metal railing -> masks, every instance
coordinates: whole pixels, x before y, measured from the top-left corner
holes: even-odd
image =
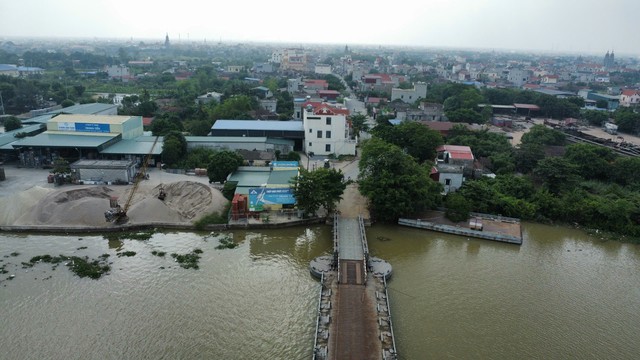
[[[398,358],[397,350],[395,340],[395,336],[393,330],[392,317],[390,307],[389,298],[386,280],[384,276],[382,276],[386,300],[388,319],[391,336],[392,342],[392,355],[391,359],[395,359],[394,360]],[[383,359],[386,359],[384,352],[383,353]]]
[[[318,359],[318,334],[320,326],[321,318],[321,311],[322,297],[324,286],[324,271],[321,275],[320,284],[320,289],[318,297],[317,315],[315,332],[313,348],[313,355],[312,359],[314,360]]]
[[[336,266],[337,270],[337,283],[340,284],[341,275],[340,272],[340,267],[339,244],[339,236],[338,225],[339,217],[338,212],[334,213],[333,225],[334,245],[334,266]]]
[[[360,235],[364,256],[363,260],[364,278],[364,285],[366,286],[368,275],[367,275],[369,260],[369,255],[368,242],[366,236],[366,232],[362,215],[359,215],[358,218],[359,225]]]

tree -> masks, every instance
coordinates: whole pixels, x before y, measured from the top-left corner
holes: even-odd
[[[229,151],[225,150],[214,153],[210,158],[210,162],[207,168],[210,183],[217,182],[224,183],[230,173],[234,172],[237,168],[243,164],[244,160],[241,155],[233,151]]]
[[[185,137],[180,132],[176,131],[172,131],[165,135],[164,137],[162,155],[163,162],[171,166],[176,166],[180,164],[184,159],[187,153],[187,143]]]
[[[557,195],[566,190],[572,189],[579,181],[578,173],[579,169],[567,159],[559,157],[550,157],[539,161],[533,171],[533,175],[536,180],[541,183],[552,193]]]
[[[355,114],[350,117],[352,127],[354,135],[359,136],[361,132],[366,131],[364,132],[369,131],[369,126],[366,122],[367,117],[365,116],[367,115],[359,114]]]
[[[469,202],[461,195],[457,193],[449,193],[446,198],[445,203],[446,209],[445,216],[450,220],[454,222],[458,222],[465,221],[469,218],[469,214],[471,210],[471,206]]]
[[[4,127],[6,132],[22,128],[22,124],[21,120],[16,117],[12,116],[7,118],[4,121]]]
[[[522,136],[521,141],[524,144],[528,144],[533,143],[541,145],[552,145],[559,146],[564,145],[565,140],[565,136],[562,132],[547,127],[543,125],[534,125],[529,131]]]
[[[59,157],[54,161],[53,166],[53,172],[56,174],[66,174],[71,172],[71,170],[70,165],[68,161],[61,157]]]
[[[293,179],[293,189],[298,207],[304,210],[305,214],[314,216],[320,207],[324,207],[328,216],[333,213],[337,204],[341,199],[347,184],[341,171],[331,168],[320,168],[314,171],[309,171],[301,167],[299,175]]]
[[[69,107],[75,105],[75,102],[69,99],[66,99],[61,102],[61,106],[64,108]]]
[[[462,123],[462,122],[471,124],[475,123],[477,124],[481,124],[485,122],[485,118],[479,113],[470,109],[460,108],[462,109],[458,109],[445,112],[447,117],[451,122],[457,122]]]
[[[435,159],[436,155],[436,148],[445,142],[439,132],[430,129],[426,126],[416,122],[406,121],[396,126],[388,125],[376,126],[374,129],[374,135],[387,142],[395,145],[399,147],[415,158],[417,162],[421,163],[425,161]]]
[[[608,148],[596,145],[577,143],[566,146],[566,151],[564,157],[577,167],[580,175],[585,179],[596,179],[604,181],[609,180],[611,163],[615,158],[615,154]]]
[[[606,112],[594,110],[587,110],[582,113],[582,117],[589,122],[590,125],[598,126],[602,126],[608,119],[608,115]]]
[[[362,155],[359,165],[360,170],[359,179],[359,191],[369,199],[372,213],[379,219],[383,221],[397,221],[398,217],[418,214],[426,209],[435,207],[441,202],[442,185],[429,178],[429,168],[418,164],[411,156],[404,153],[399,147],[374,137],[365,143],[362,150]]]

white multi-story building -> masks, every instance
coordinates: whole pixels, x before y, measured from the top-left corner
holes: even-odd
[[[304,149],[307,154],[322,155],[326,155],[335,154],[336,156],[345,155],[355,155],[357,139],[351,140],[349,133],[349,125],[346,119],[349,110],[336,108],[324,103],[318,103],[308,102],[304,105],[303,116],[303,124],[305,135]]]
[[[420,98],[426,98],[427,90],[427,84],[423,82],[418,82],[414,84],[413,89],[408,89],[392,88],[391,95],[391,102],[398,99],[406,103],[413,103]]]

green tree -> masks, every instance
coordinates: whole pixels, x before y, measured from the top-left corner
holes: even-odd
[[[445,113],[449,121],[453,122],[474,124],[474,123],[478,124],[482,124],[485,122],[485,118],[479,113],[470,109],[460,108],[461,109],[451,110]]]
[[[359,191],[370,200],[371,210],[375,217],[383,221],[396,221],[399,217],[418,214],[422,211],[437,206],[441,200],[442,185],[429,178],[429,168],[418,164],[410,155],[404,153],[399,147],[374,137],[365,143],[362,150],[362,155],[359,165],[360,172],[359,177]]]
[[[416,122],[406,121],[396,126],[389,125],[377,126],[373,129],[374,135],[387,142],[395,145],[401,148],[416,159],[420,163],[426,161],[435,159],[436,155],[436,148],[445,142],[439,132],[430,129],[426,126]]]
[[[606,112],[594,110],[587,110],[582,113],[583,120],[584,119],[588,121],[590,125],[598,126],[602,126],[608,119],[608,115]]]
[[[68,161],[61,157],[59,157],[54,161],[53,166],[53,172],[56,174],[64,174],[71,173],[71,170],[70,165]]]
[[[469,214],[471,210],[471,206],[469,202],[462,195],[458,193],[450,193],[446,196],[445,203],[446,209],[445,216],[450,220],[454,222],[458,222],[465,221],[469,218]]]
[[[298,207],[304,210],[307,215],[315,216],[320,207],[324,207],[328,216],[333,213],[338,202],[342,199],[342,195],[346,187],[346,182],[341,171],[334,169],[320,168],[314,171],[309,171],[301,167],[299,175],[292,180],[294,193]]]
[[[12,116],[7,118],[4,121],[4,128],[6,132],[22,128],[23,126],[21,120],[16,117]]]
[[[163,145],[162,156],[163,162],[170,166],[179,166],[183,161],[187,153],[187,143],[185,138],[183,134],[177,131],[172,131],[164,136]]]
[[[367,123],[366,124],[367,117],[366,115],[360,114],[356,114],[351,116],[350,117],[351,124],[353,131],[354,135],[359,136],[361,132],[365,131],[363,132],[369,131],[369,127]]]
[[[227,150],[214,153],[210,158],[210,162],[207,168],[210,183],[217,182],[224,183],[230,173],[234,172],[237,168],[243,164],[244,160],[241,155],[233,151],[225,151]]]
[[[615,154],[608,148],[596,145],[579,143],[575,144],[572,144],[566,147],[566,151],[564,157],[576,166],[581,177],[587,179],[609,180],[611,164],[615,158]]]
[[[565,140],[565,136],[562,132],[547,127],[543,125],[534,125],[530,130],[523,135],[521,141],[524,145],[525,144],[533,143],[541,145],[552,145],[559,146],[564,145]]]
[[[565,158],[557,157],[550,157],[539,161],[533,171],[533,175],[536,180],[541,183],[552,193],[557,195],[576,186],[579,181],[578,171],[579,171],[578,167]]]
[[[66,99],[61,102],[61,106],[64,108],[69,107],[75,105],[75,103],[74,101],[69,99]]]
[[[635,184],[640,182],[640,158],[636,157],[617,157],[611,166],[611,179],[617,183],[624,186]]]

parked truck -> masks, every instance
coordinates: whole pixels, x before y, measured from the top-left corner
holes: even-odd
[[[608,122],[607,121],[604,125],[603,130],[612,135],[616,135],[617,134],[618,126],[612,123]]]

